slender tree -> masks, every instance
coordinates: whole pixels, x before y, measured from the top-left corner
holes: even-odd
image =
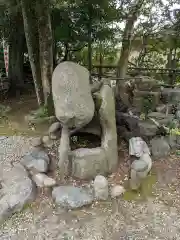
[[[21,0],[22,11],[23,15],[24,27],[28,52],[34,82],[37,99],[39,106],[42,106],[44,103],[43,89],[42,85],[41,74],[40,60],[39,49],[39,41],[38,26],[38,22],[36,10],[36,0],[31,1],[25,0]]]

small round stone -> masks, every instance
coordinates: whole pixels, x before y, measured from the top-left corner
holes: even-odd
[[[114,198],[118,197],[124,193],[125,191],[124,187],[120,185],[115,185],[117,186],[113,186],[111,189],[111,197]]]
[[[54,143],[53,142],[50,138],[49,136],[43,136],[42,141],[44,146],[50,148],[52,147]]]
[[[43,142],[42,143],[42,139],[43,138],[39,137],[35,139],[34,139],[32,143],[33,147],[38,147],[42,146]]]

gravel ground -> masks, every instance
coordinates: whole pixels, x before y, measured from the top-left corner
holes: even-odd
[[[127,240],[142,240],[146,239],[151,240],[159,239],[166,240],[180,240],[180,195],[179,180],[180,176],[178,169],[180,166],[180,162],[177,158],[172,156],[171,158],[164,160],[160,160],[154,163],[154,168],[157,174],[157,182],[153,188],[153,196],[146,199],[132,200],[127,201],[120,199],[102,203],[95,203],[91,206],[80,210],[66,212],[62,209],[56,207],[51,200],[49,191],[39,192],[37,199],[33,204],[26,206],[22,212],[14,215],[0,227],[0,240],[47,240],[73,239],[78,240],[80,239],[89,240],[97,239],[118,240],[122,239]],[[6,164],[12,164],[20,159],[23,154],[31,149],[32,138],[18,137],[10,137],[0,141],[0,154],[1,168]]]

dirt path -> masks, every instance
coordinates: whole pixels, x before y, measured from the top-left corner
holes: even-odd
[[[180,190],[179,183],[180,173],[179,175],[180,163],[178,157],[172,156],[165,160],[160,160],[154,163],[153,173],[156,177],[153,186],[147,194],[140,192],[140,194],[134,194],[127,192],[123,198],[102,203],[95,203],[91,206],[80,210],[67,212],[62,209],[56,207],[51,200],[49,192],[45,191],[38,194],[37,200],[33,204],[26,206],[21,213],[16,214],[4,223],[0,228],[0,240],[48,240],[73,239],[77,240],[81,239],[88,240],[98,239],[117,240],[121,239],[128,240],[142,240],[146,239],[151,240],[160,239],[175,240],[180,240]],[[0,153],[1,167],[5,164],[10,164],[11,161],[19,161],[20,157],[31,147],[32,138],[18,137],[11,137],[0,144]],[[121,163],[118,172],[110,177],[109,182],[118,182],[126,178],[127,172],[127,167]],[[121,161],[122,161],[126,154],[122,154]],[[147,182],[144,189],[147,189],[149,183]]]

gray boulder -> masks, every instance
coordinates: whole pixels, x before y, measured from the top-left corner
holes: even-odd
[[[91,87],[89,81],[89,73],[87,69],[75,63],[71,62],[63,62],[58,65],[55,69],[53,73],[52,80],[52,89],[55,111],[57,119],[61,122],[62,125],[67,125],[69,128],[76,127],[76,128],[84,126],[89,123],[92,119],[94,114],[94,102],[91,93]]]
[[[38,149],[34,149],[32,152],[27,154],[22,158],[21,163],[21,164],[29,170],[34,170],[38,172],[43,172],[41,173],[47,172],[50,161],[48,154],[42,150]]]
[[[2,181],[2,188],[0,191],[1,198],[0,199],[0,221],[4,220],[5,219],[13,214],[22,210],[24,205],[30,203],[34,200],[35,196],[35,187],[32,182],[23,166],[22,167],[19,163],[16,166],[11,169],[7,168],[9,169],[4,168],[3,170]]]
[[[138,159],[138,160],[133,161],[132,166],[131,164],[131,168],[135,170],[137,172],[142,172],[147,171],[148,167],[147,163],[145,161],[141,160]]]
[[[83,207],[83,206],[91,204],[93,202],[93,198],[90,193],[86,191],[82,188],[71,186],[61,186],[59,187],[55,187],[52,192],[52,196],[55,201],[56,204],[59,205],[64,208],[70,209],[74,209]]]
[[[176,148],[176,147],[178,143],[177,141],[178,137],[175,135],[170,135],[165,138],[165,139],[169,145],[172,149]]]
[[[147,172],[149,172],[151,170],[152,166],[152,160],[149,154],[147,153],[143,153],[143,154],[140,158],[140,159],[138,160],[143,161],[147,164]]]
[[[142,136],[153,137],[156,135],[158,128],[155,124],[149,121],[139,121],[139,125],[140,131],[142,135]]]
[[[162,137],[163,138],[158,138],[152,139],[150,143],[151,147],[151,149],[153,157],[158,158],[164,157],[168,155],[169,155],[170,151],[170,147],[166,140]]]
[[[157,112],[152,112],[148,114],[148,117],[151,118],[155,119],[158,123],[163,125],[167,125],[173,121],[174,117],[174,115],[172,114],[168,114],[167,117],[165,113]]]
[[[175,115],[176,117],[176,119],[180,120],[180,110],[177,110]]]

